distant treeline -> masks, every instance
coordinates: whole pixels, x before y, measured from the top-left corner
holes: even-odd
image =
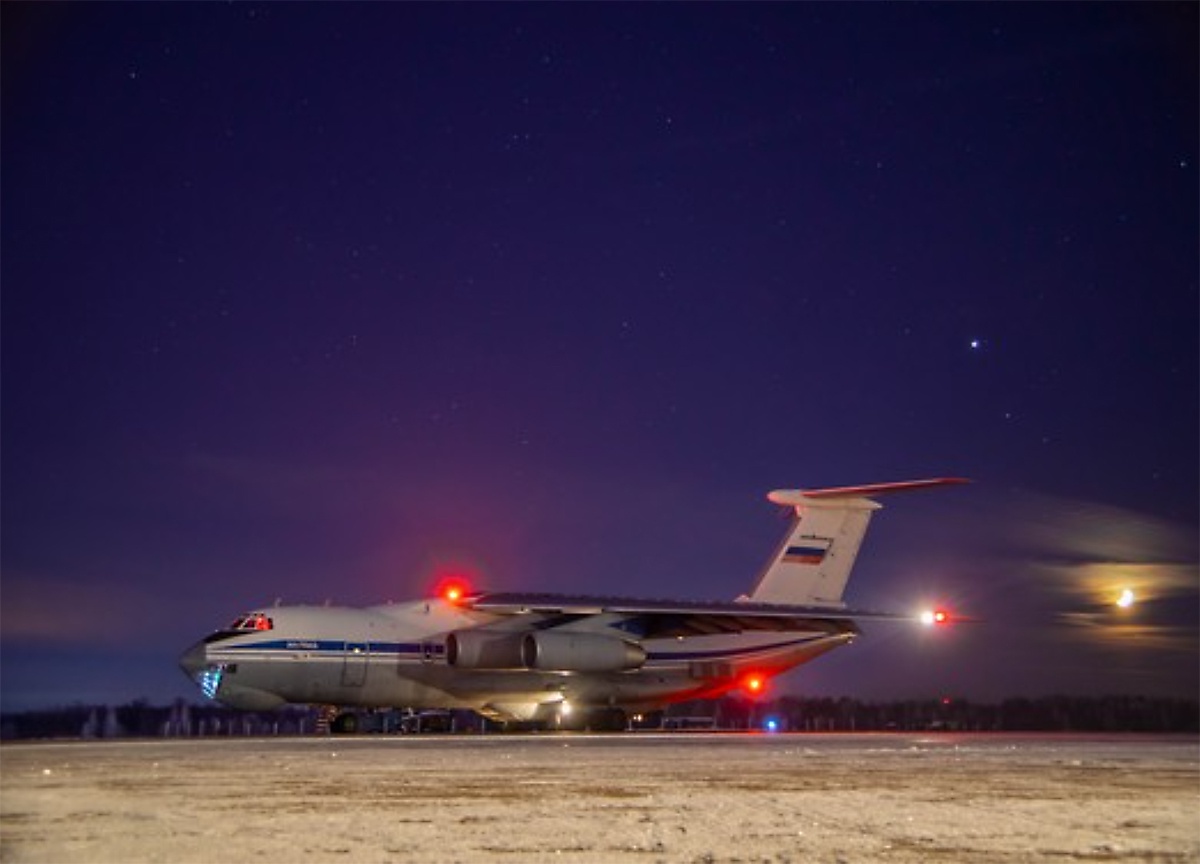
[[[775,728],[796,731],[1061,731],[1090,732],[1200,732],[1200,702],[1190,700],[1113,695],[1101,697],[1054,696],[1035,698],[1010,698],[998,703],[980,703],[956,699],[935,699],[882,702],[866,702],[848,698],[808,698],[784,697],[766,704],[730,697],[712,703],[716,726],[730,728],[760,727],[775,719]]]
[[[0,739],[66,738],[183,737],[226,735],[306,735],[325,728],[320,709],[303,706],[287,707],[275,711],[249,712],[228,708],[215,703],[196,705],[181,700],[167,706],[155,706],[141,700],[123,705],[75,705],[52,709],[0,714]]]
[[[980,703],[953,699],[869,702],[848,698],[803,698],[786,696],[770,701],[730,696],[719,700],[678,704],[659,714],[630,718],[635,728],[773,729],[780,731],[1020,731],[1200,733],[1200,702],[1189,700],[1131,696],[1011,698],[998,703]],[[244,712],[211,703],[200,705],[179,701],[169,706],[154,706],[143,700],[120,706],[84,705],[0,715],[0,739],[28,739],[298,735],[329,734],[330,713],[314,707],[291,707],[269,712]],[[455,711],[449,728],[459,732],[496,732],[501,728],[468,711]],[[399,730],[400,722],[364,723],[362,729]]]

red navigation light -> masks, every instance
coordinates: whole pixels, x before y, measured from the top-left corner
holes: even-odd
[[[926,626],[944,625],[950,622],[950,615],[947,611],[938,609],[926,610],[921,613],[919,617],[920,622]]]
[[[743,678],[742,683],[743,689],[749,694],[753,696],[761,695],[766,690],[766,677],[756,673],[751,673]]]

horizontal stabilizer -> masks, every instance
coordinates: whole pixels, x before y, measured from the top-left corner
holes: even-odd
[[[774,503],[786,506],[797,506],[812,500],[844,498],[867,498],[880,495],[938,487],[966,484],[971,481],[965,478],[950,477],[918,480],[810,490],[777,490],[769,493],[768,498]]]

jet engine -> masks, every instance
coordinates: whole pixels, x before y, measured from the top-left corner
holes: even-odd
[[[446,638],[446,658],[448,665],[463,668],[492,670],[523,669],[523,633],[493,632],[475,629],[450,633]]]
[[[641,667],[646,659],[646,652],[641,646],[621,639],[596,634],[547,631],[525,633],[521,646],[521,658],[524,666],[530,669],[570,672],[604,672],[634,670]]]

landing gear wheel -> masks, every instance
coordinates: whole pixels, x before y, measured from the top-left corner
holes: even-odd
[[[356,734],[359,730],[359,720],[356,714],[350,713],[344,713],[335,717],[330,727],[332,733],[337,734]]]
[[[608,709],[599,709],[591,713],[588,719],[588,728],[597,732],[624,732],[628,727],[628,719],[625,711],[618,708],[610,708]]]

